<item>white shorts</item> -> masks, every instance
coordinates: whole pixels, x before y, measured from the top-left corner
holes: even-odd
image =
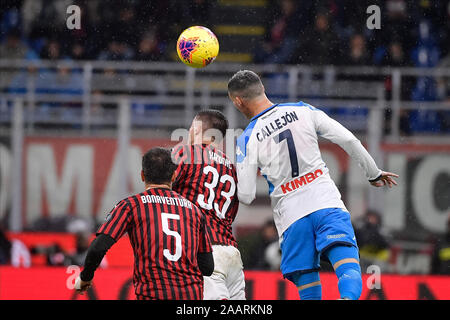
[[[232,246],[213,245],[214,271],[210,277],[204,277],[204,300],[245,300],[245,282],[243,269],[243,265],[240,253],[238,249]]]

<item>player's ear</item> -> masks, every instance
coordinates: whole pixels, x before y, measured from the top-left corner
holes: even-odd
[[[243,105],[243,101],[242,98],[241,98],[238,96],[236,96],[235,99],[236,103],[235,103],[240,109]]]
[[[238,103],[236,99],[237,98],[234,94],[233,96],[230,92],[228,92],[228,96],[229,98],[233,103],[235,105]]]
[[[141,170],[141,178],[142,182],[145,182],[145,179],[144,172],[145,171]]]

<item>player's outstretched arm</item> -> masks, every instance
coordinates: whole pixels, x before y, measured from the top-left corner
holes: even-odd
[[[94,276],[95,270],[97,269],[109,248],[115,243],[115,240],[110,236],[106,234],[99,234],[90,245],[86,256],[84,268],[80,275],[76,280],[75,285],[75,289],[78,293],[82,294],[89,289],[92,285],[92,280]]]
[[[397,185],[397,182],[392,178],[397,178],[399,177],[397,174],[389,172],[382,171],[382,173],[376,179],[370,180],[369,181],[372,186],[378,187],[382,187],[386,185],[390,188],[395,185]]]
[[[397,183],[393,178],[399,177],[395,173],[387,172],[380,170],[372,157],[357,138],[347,129],[338,122],[328,116],[322,111],[316,109],[312,114],[317,133],[323,137],[341,146],[359,165],[365,172],[368,179],[371,184],[376,187],[381,187],[387,185],[391,188],[393,185],[397,185]]]

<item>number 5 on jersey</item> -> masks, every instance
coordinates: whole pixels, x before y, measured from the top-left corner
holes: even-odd
[[[182,244],[181,235],[177,232],[169,229],[169,225],[168,220],[171,219],[176,220],[180,220],[180,216],[176,214],[162,213],[161,212],[162,228],[163,232],[168,236],[173,236],[175,239],[175,252],[174,254],[170,253],[169,249],[164,249],[163,252],[164,257],[171,261],[178,261],[182,254]]]

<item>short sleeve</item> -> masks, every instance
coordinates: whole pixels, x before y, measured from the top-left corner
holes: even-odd
[[[126,231],[128,227],[130,219],[131,214],[131,207],[128,201],[126,199],[119,202],[111,211],[106,217],[104,222],[97,231],[97,235],[100,234],[106,234],[110,236],[115,240],[119,240]]]

